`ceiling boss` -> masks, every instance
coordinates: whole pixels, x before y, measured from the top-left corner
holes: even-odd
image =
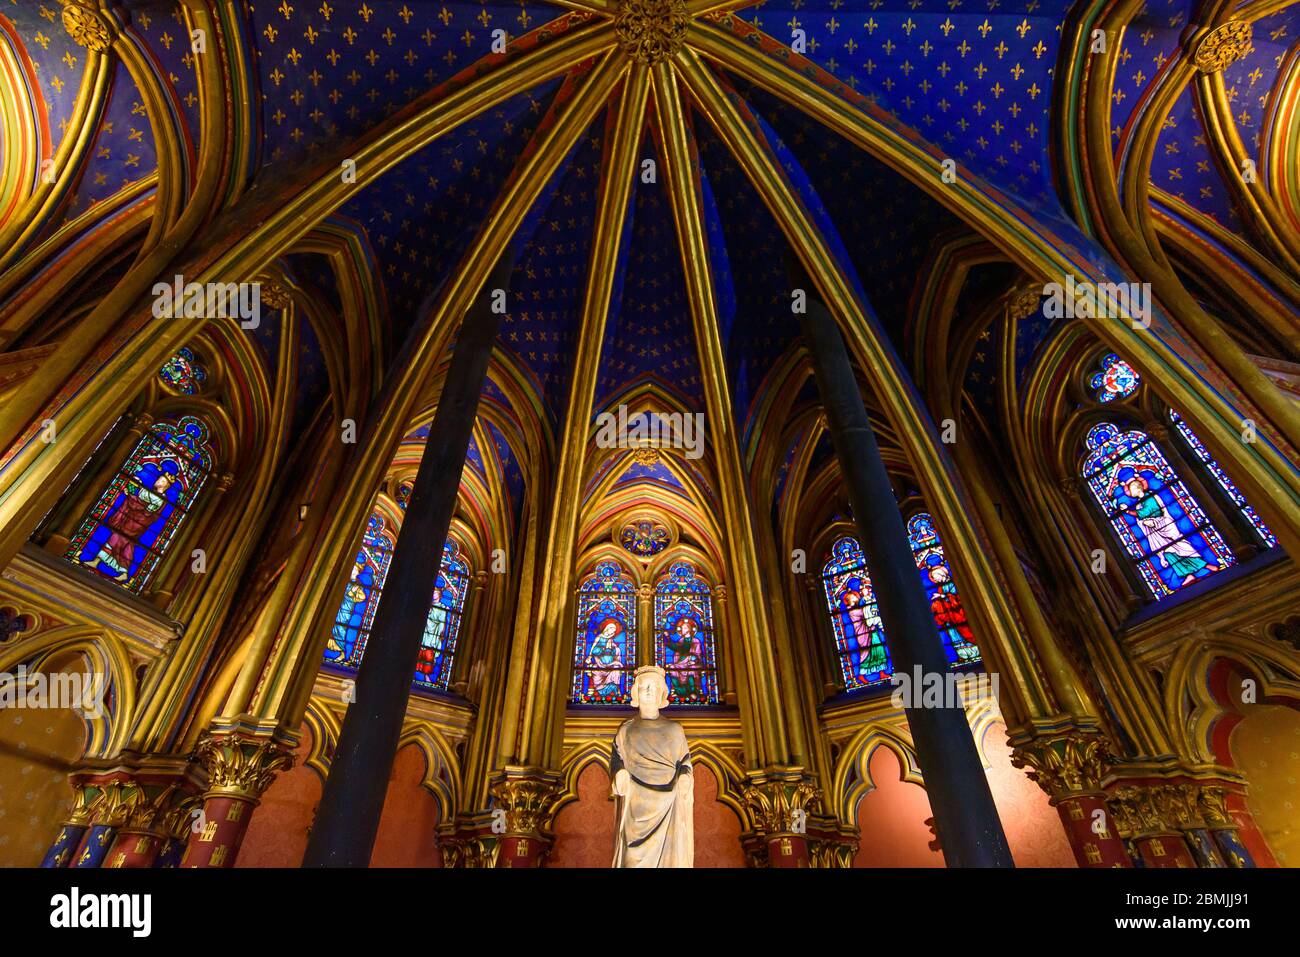
[[[684,0],[623,0],[614,21],[615,32],[621,47],[629,56],[640,62],[652,65],[672,57],[681,47],[685,39],[689,17]]]

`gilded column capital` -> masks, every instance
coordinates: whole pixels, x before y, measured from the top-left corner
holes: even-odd
[[[1195,785],[1177,784],[1157,785],[1126,785],[1115,789],[1110,795],[1109,804],[1121,835],[1137,838],[1203,827],[1204,823],[1198,804]]]
[[[93,0],[63,0],[62,21],[65,29],[73,41],[93,52],[104,52],[111,47],[113,40],[113,31],[108,21],[99,13]]]
[[[1203,73],[1209,74],[1220,72],[1230,65],[1244,58],[1253,48],[1253,36],[1251,23],[1233,19],[1217,27],[1204,36],[1197,46],[1194,56],[1195,66]]]
[[[856,840],[847,841],[812,838],[809,842],[810,866],[816,868],[851,868],[859,846]]]
[[[443,866],[447,868],[496,868],[500,850],[500,842],[491,837],[454,835],[439,840],[439,848],[442,854]]]
[[[267,738],[260,738],[237,733],[216,734],[205,734],[195,752],[196,757],[208,772],[209,781],[207,795],[257,801],[274,779],[276,773],[291,768],[294,754],[283,743]]]
[[[1028,777],[1035,782],[1054,800],[1087,794],[1100,794],[1102,780],[1109,766],[1108,743],[1101,734],[1072,731],[1028,741],[1014,748],[1011,760],[1015,767],[1026,769]]]
[[[73,806],[66,823],[73,826],[86,827],[90,825],[95,813],[97,803],[102,793],[99,787],[86,783],[79,783],[74,780],[72,784],[75,796]]]
[[[822,791],[803,775],[802,769],[785,769],[774,773],[760,772],[752,776],[749,783],[744,786],[742,795],[753,816],[757,827],[768,835],[804,832],[808,814],[819,809],[822,801]]]
[[[1122,836],[1133,838],[1162,833],[1166,831],[1149,789],[1135,786],[1126,786],[1116,789],[1109,797],[1108,806],[1116,823],[1116,828]]]
[[[201,810],[203,803],[203,795],[196,793],[183,793],[178,798],[175,794],[169,805],[163,808],[159,822],[160,829],[167,835],[178,840],[183,840],[190,831],[195,817],[195,812]]]
[[[1221,786],[1211,785],[1193,786],[1197,807],[1206,827],[1212,829],[1237,828],[1237,823],[1230,814],[1227,803],[1227,790]]]
[[[100,798],[96,803],[93,822],[117,828],[125,826],[130,818],[138,814],[142,804],[146,803],[141,789],[131,781],[112,781],[103,783]]]
[[[509,835],[539,835],[550,813],[561,782],[559,776],[552,773],[530,769],[506,768],[489,789],[494,802],[494,808],[505,810],[505,833]]]

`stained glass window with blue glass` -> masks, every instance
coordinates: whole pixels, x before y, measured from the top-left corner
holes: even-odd
[[[375,617],[397,537],[377,511],[369,519],[324,655],[325,662],[356,670],[360,665]],[[446,690],[449,683],[469,579],[469,570],[455,541],[449,538],[445,543],[425,626],[413,681],[417,688]]]
[[[823,567],[822,580],[837,647],[843,680],[847,691],[879,685],[888,681],[892,672],[892,664],[863,552],[855,539],[845,536],[836,541],[832,547],[830,558]]]
[[[469,569],[459,553],[459,545],[449,539],[444,546],[442,559],[423,633],[415,677],[417,685],[446,691],[448,686],[469,579]]]
[[[391,560],[395,537],[382,516],[376,512],[369,518],[344,596],[328,641],[324,657],[325,661],[354,669],[359,667]]]
[[[980,662],[980,652],[976,645],[934,522],[929,513],[919,513],[911,518],[907,525],[909,542],[929,600],[932,613],[951,665],[964,665]]]
[[[1097,399],[1102,402],[1108,402],[1128,397],[1136,391],[1140,384],[1140,378],[1130,365],[1114,353],[1108,353],[1101,361],[1101,369],[1091,377],[1090,384]]]
[[[1168,596],[1233,564],[1235,560],[1223,539],[1154,443],[1142,431],[1122,431],[1110,422],[1093,427],[1085,438],[1088,452],[1080,472],[1144,582],[1157,600]]]
[[[1193,453],[1203,464],[1230,499],[1234,503],[1268,548],[1277,546],[1277,538],[1263,520],[1248,503],[1244,496],[1212,456],[1209,451],[1177,412],[1169,409],[1170,419]]]
[[[716,704],[718,700],[717,678],[710,587],[698,575],[690,561],[673,562],[664,578],[660,579],[655,591],[655,663],[666,671],[670,704]]]
[[[207,481],[213,462],[208,426],[198,417],[186,416],[175,422],[157,423],[142,437],[77,529],[65,554],[68,561],[87,567],[137,593],[145,586]]]
[[[170,357],[159,370],[159,378],[172,389],[187,395],[196,394],[202,387],[207,378],[207,371],[188,347],[183,347]]]
[[[572,701],[588,704],[630,704],[630,677],[636,666],[636,589],[632,580],[615,561],[601,561],[579,587],[577,633],[573,666]]]

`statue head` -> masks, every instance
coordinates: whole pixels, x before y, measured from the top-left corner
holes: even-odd
[[[632,703],[639,709],[641,717],[649,719],[657,717],[660,709],[668,705],[668,692],[665,670],[657,666],[644,666],[635,671],[632,692]]]

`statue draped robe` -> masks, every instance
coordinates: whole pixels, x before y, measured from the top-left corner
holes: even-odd
[[[615,737],[611,768],[614,777],[621,768],[629,771],[628,793],[620,798],[614,867],[693,867],[693,844],[692,793],[680,794],[676,786],[681,775],[691,773],[688,745],[681,724],[664,718],[646,719],[637,716],[623,723]]]

